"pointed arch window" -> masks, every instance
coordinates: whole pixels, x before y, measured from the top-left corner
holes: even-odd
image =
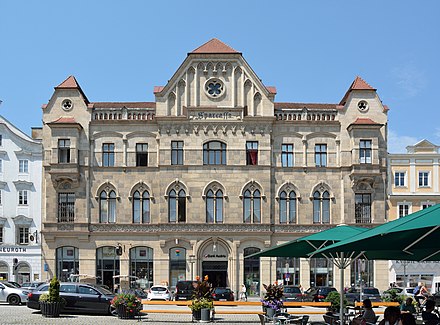
[[[173,188],[169,193],[168,200],[169,222],[186,222],[186,194],[184,190],[182,189],[177,193]]]
[[[315,191],[313,195],[313,223],[321,223],[326,224],[330,223],[330,195],[328,191],[324,191],[322,194],[318,191]]]
[[[209,190],[206,195],[206,222],[209,223],[222,223],[223,221],[223,193],[220,189],[215,192],[213,190]]]
[[[294,191],[290,191],[288,195],[286,191],[282,191],[280,194],[279,199],[279,210],[280,214],[279,217],[279,221],[281,224],[292,223],[296,223],[297,200],[296,194]]]
[[[146,191],[142,192],[142,195],[139,191],[135,191],[133,195],[133,223],[150,223],[150,195],[148,191]]]
[[[113,190],[108,193],[106,191],[102,191],[100,194],[100,217],[99,222],[102,223],[114,223],[116,220],[116,194]]]
[[[261,223],[261,194],[258,189],[253,191],[247,189],[244,193],[243,200],[243,219],[244,223]]]

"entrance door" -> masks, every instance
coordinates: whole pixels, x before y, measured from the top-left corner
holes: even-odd
[[[209,281],[212,285],[212,287],[227,287],[229,282],[228,279],[227,269],[228,269],[228,261],[203,261],[202,264],[202,272],[203,276],[208,275]]]

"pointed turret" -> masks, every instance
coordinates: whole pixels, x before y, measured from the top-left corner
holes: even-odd
[[[377,90],[368,84],[368,83],[358,76],[357,76],[345,94],[342,100],[341,99],[340,105],[345,105],[346,102],[349,95],[351,91],[356,90],[368,90],[375,91]]]
[[[69,77],[65,79],[62,83],[55,87],[54,88],[55,90],[60,89],[78,89],[82,95],[86,103],[89,104],[89,101],[76,79],[73,75],[70,75]]]

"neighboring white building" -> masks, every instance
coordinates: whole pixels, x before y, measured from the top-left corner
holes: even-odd
[[[41,280],[41,242],[40,238],[41,220],[41,187],[42,165],[42,150],[41,141],[31,138],[18,129],[3,117],[0,115],[0,279],[14,281],[21,283],[36,280]],[[36,128],[32,130],[33,138],[38,138],[42,128]]]

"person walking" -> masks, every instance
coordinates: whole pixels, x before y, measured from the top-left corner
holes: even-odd
[[[242,284],[241,290],[240,299],[241,300],[247,301],[247,290],[245,284]]]

